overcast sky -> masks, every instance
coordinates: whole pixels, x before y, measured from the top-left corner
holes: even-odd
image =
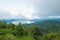
[[[0,19],[5,19],[5,18],[9,19],[14,18],[24,18],[31,19],[45,17],[60,17],[60,0],[0,0]]]

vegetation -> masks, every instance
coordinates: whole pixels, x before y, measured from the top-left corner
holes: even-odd
[[[43,23],[43,26],[39,27],[41,26],[37,26],[33,25],[32,27],[32,25],[27,27],[23,27],[25,26],[20,23],[17,25],[15,25],[11,23],[8,24],[4,22],[0,21],[0,40],[60,40],[60,25],[53,23],[47,22]]]

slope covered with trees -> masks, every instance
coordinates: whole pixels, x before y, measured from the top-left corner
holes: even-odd
[[[8,24],[4,22],[0,21],[0,40],[60,40],[60,24],[55,21],[52,21],[49,20],[45,21],[39,25],[37,26],[33,24],[32,25],[28,25],[28,27],[26,27],[22,24],[20,23],[17,25],[15,25],[11,23]]]

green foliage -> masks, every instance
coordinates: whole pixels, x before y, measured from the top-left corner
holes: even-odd
[[[7,24],[7,23],[1,21],[0,24],[0,40],[60,40],[60,29],[59,31],[60,25],[57,24],[57,25],[50,23],[49,22],[45,23],[44,24],[42,27],[34,26],[36,25],[25,27],[23,27],[25,26],[20,23],[17,25],[15,25],[11,23]],[[54,23],[54,22],[53,21],[53,23]],[[46,26],[46,27],[45,28],[45,26]],[[57,29],[56,30],[56,28],[57,28]]]
[[[7,26],[6,24],[6,28],[9,29],[14,30],[15,25],[11,23],[10,22]]]
[[[6,40],[16,40],[16,37],[14,35],[10,34],[6,34],[5,37]]]
[[[7,24],[4,22],[0,21],[0,28],[1,28],[5,29]]]

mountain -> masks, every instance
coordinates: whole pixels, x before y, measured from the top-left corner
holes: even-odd
[[[2,21],[8,23],[18,24],[19,23],[25,24],[26,23],[33,23],[33,22],[27,19],[1,19],[0,21]]]
[[[56,21],[54,22],[60,23],[60,18],[42,18],[38,19],[34,19],[30,20],[26,19],[1,19],[1,21],[8,23],[14,23],[18,24],[19,23],[28,24],[32,24],[39,25],[43,23],[45,21],[49,21],[49,20],[53,22]]]
[[[41,18],[39,19],[34,19],[30,20],[24,19],[2,19],[1,21],[8,23],[11,23],[16,24],[21,23],[26,27],[33,26],[37,26],[43,28],[45,31],[50,30],[56,31],[60,30],[60,18]]]
[[[38,26],[44,23],[44,22],[48,23],[46,22],[54,22],[60,24],[60,18],[40,18],[42,19],[37,19],[29,20],[35,23],[27,24],[28,25],[37,25]],[[26,24],[25,23],[25,25],[26,25]]]
[[[28,24],[23,24],[27,27],[32,26],[37,26],[43,28],[45,32],[46,31],[51,30],[55,32],[60,30],[60,18],[47,18],[43,19],[35,19],[30,21],[34,21],[34,23]]]

